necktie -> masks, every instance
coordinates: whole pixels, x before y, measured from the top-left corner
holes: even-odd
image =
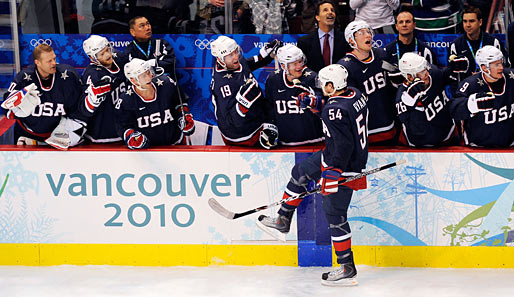
[[[330,49],[329,38],[329,34],[327,33],[326,32],[323,47],[323,51],[322,56],[323,54],[323,60],[326,66],[330,65]]]

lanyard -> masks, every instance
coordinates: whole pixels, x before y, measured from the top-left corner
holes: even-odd
[[[397,40],[396,45],[397,56],[398,62],[399,64],[400,58],[400,54],[399,47],[398,43],[401,41]],[[417,38],[414,38],[415,44],[415,49],[414,51],[417,55],[418,51],[418,45]]]
[[[466,41],[469,48],[471,52],[474,59],[475,59],[476,53],[474,52],[472,47],[468,39],[466,37]],[[480,44],[478,49],[481,49],[483,44],[483,34],[481,34],[481,39]],[[476,67],[475,72],[478,72],[480,69],[478,65],[476,63]]]
[[[146,57],[147,59],[150,55],[151,47],[151,40],[149,40],[148,49],[147,48],[147,53],[145,53],[142,49],[135,41],[134,39],[133,42],[135,45]]]

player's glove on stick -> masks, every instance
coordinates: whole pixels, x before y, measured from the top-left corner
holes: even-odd
[[[449,58],[448,65],[450,69],[453,73],[463,73],[467,72],[469,65],[468,57],[462,56],[451,55]]]
[[[178,125],[182,132],[185,136],[189,136],[193,134],[195,130],[195,125],[193,117],[193,115],[191,114],[187,105],[183,105],[179,107],[178,106],[178,111],[180,115],[180,116],[178,120]]]
[[[259,54],[262,58],[266,58],[269,56],[271,56],[271,58],[275,58],[277,50],[283,45],[283,42],[278,40],[279,39],[274,39],[274,40],[270,42],[265,45],[260,49]]]
[[[145,135],[138,131],[136,131],[132,129],[127,129],[124,134],[124,140],[126,144],[129,149],[143,149],[148,147],[148,143],[147,138]]]
[[[493,109],[495,96],[492,92],[480,92],[470,95],[470,96],[467,103],[468,108],[470,112],[474,114],[475,113],[486,111]]]
[[[91,83],[86,90],[87,95],[85,100],[85,104],[86,108],[89,112],[94,112],[95,108],[96,108],[105,100],[106,96],[111,90],[111,79],[108,77],[103,77],[102,79],[94,83]]]
[[[425,89],[425,85],[423,81],[419,78],[415,78],[412,82],[408,83],[407,88],[403,93],[401,97],[402,102],[406,105],[411,107],[413,106],[426,94]]]
[[[245,84],[241,87],[236,95],[236,100],[238,103],[236,107],[237,111],[240,116],[244,117],[250,108],[255,102],[258,99],[262,96],[262,93],[257,81],[253,78],[247,80]]]
[[[5,109],[13,112],[15,116],[20,117],[28,117],[32,113],[36,106],[41,103],[40,97],[39,99],[40,94],[35,84],[31,82],[31,84],[23,88],[22,90],[16,91],[9,95],[6,99],[2,104],[1,107]]]
[[[340,169],[332,167],[323,167],[322,169],[321,180],[320,178],[319,183],[321,190],[321,194],[324,195],[328,195],[332,194],[337,193],[339,180],[341,176],[342,172]]]
[[[260,133],[259,141],[262,147],[266,149],[270,149],[278,145],[278,130],[276,126],[273,124],[265,123],[264,122],[262,131]]]

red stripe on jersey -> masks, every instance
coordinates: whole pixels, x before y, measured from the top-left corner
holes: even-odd
[[[394,138],[396,134],[396,128],[393,127],[391,130],[383,132],[377,133],[378,134],[369,135],[368,138],[369,143],[375,143],[390,140]]]
[[[345,240],[341,242],[339,242],[333,241],[334,250],[337,252],[342,252],[347,250],[351,248],[351,238],[347,239],[349,240]]]

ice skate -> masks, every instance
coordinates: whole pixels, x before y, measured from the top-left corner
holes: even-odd
[[[324,273],[322,275],[321,285],[332,286],[354,286],[358,284],[356,278],[357,272],[354,263],[350,263],[346,264],[341,264],[340,268],[337,269],[330,272]]]
[[[260,215],[256,223],[258,227],[274,238],[281,241],[286,242],[286,236],[290,229],[291,219],[285,216],[281,215],[277,217],[271,217],[264,215]]]

